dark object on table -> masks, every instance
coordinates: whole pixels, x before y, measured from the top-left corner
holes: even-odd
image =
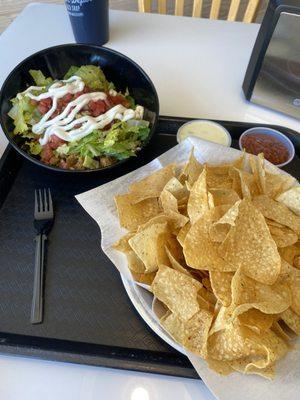
[[[73,195],[86,191],[109,181],[115,177],[114,170],[110,170],[108,176],[91,174],[87,180],[85,175],[77,176],[60,173],[53,174],[50,170],[40,168],[19,155],[10,147],[0,161],[0,294],[1,298],[0,317],[1,324],[0,343],[0,352],[30,356],[52,360],[95,365],[188,377],[199,378],[187,358],[166,344],[146,325],[129,300],[121,281],[118,271],[101,250],[100,243],[101,235],[98,227],[75,199]],[[33,275],[32,266],[33,237],[34,233],[32,222],[32,193],[36,187],[49,187],[57,205],[55,209],[55,224],[51,232],[51,243],[47,256],[47,269],[43,324],[31,325],[28,320],[28,310],[31,304]],[[147,163],[177,144],[176,134],[180,126],[190,120],[186,118],[174,117],[160,117],[156,133],[156,140],[151,142],[144,158],[136,158],[134,164],[124,164],[124,174]],[[300,137],[298,133],[283,127],[272,126],[291,139],[296,149],[296,157],[283,169],[300,179]],[[238,140],[243,131],[257,125],[250,123],[217,121],[229,131],[232,137],[232,146],[238,149]]]
[[[260,29],[244,79],[243,88],[246,98],[255,103],[280,111],[296,118],[300,117],[300,19],[300,4],[299,0],[271,0],[268,7]]]
[[[42,190],[35,190],[34,222],[34,226],[36,230],[37,234],[35,238],[36,245],[35,256],[34,281],[33,292],[31,315],[31,323],[34,324],[41,323],[43,319],[43,309],[44,287],[45,256],[45,243],[48,235],[52,227],[54,218],[53,205],[50,189],[44,189]]]
[[[92,0],[79,2],[75,2],[71,0],[65,0],[66,7],[68,12],[71,23],[74,36],[77,43],[81,43],[103,45],[109,40],[109,4],[108,0]]]
[[[28,159],[39,165],[54,171],[62,171],[66,173],[79,174],[83,174],[92,172],[107,171],[112,169],[122,171],[125,163],[131,163],[133,157],[119,161],[113,165],[96,169],[77,170],[63,169],[45,164],[32,156],[20,148],[23,139],[17,135],[13,136],[13,132],[14,128],[13,121],[8,115],[11,105],[10,99],[16,96],[17,93],[23,91],[28,84],[32,84],[29,73],[30,69],[41,70],[45,76],[50,76],[57,80],[64,76],[71,66],[92,65],[100,66],[105,74],[108,80],[114,82],[117,90],[126,91],[126,87],[137,104],[144,106],[144,119],[149,121],[150,132],[147,138],[143,143],[142,149],[137,153],[137,158],[143,157],[145,153],[144,149],[148,144],[154,134],[159,112],[159,103],[157,94],[154,86],[150,79],[138,64],[124,55],[113,50],[99,46],[74,44],[65,44],[48,48],[38,52],[30,56],[16,66],[6,79],[1,89],[0,96],[0,120],[2,128],[9,141],[15,149]]]

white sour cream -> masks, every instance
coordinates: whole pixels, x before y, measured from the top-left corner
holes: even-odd
[[[70,102],[62,112],[54,118],[50,119],[57,108],[58,100],[68,94],[75,94],[82,91],[85,85],[82,79],[76,76],[72,76],[71,78],[54,83],[49,87],[47,92],[42,93],[38,95],[34,95],[31,91],[41,90],[45,87],[31,86],[23,92],[18,94],[17,97],[27,96],[32,99],[38,101],[48,98],[52,98],[52,106],[48,112],[44,115],[41,120],[32,127],[32,132],[43,136],[39,141],[41,145],[45,145],[53,134],[68,142],[72,142],[80,139],[86,136],[96,129],[102,129],[114,120],[126,121],[130,119],[143,119],[143,106],[137,106],[136,110],[128,109],[120,104],[115,106],[103,114],[97,117],[88,116],[84,116],[77,118],[78,113],[91,101],[106,100],[107,96],[104,92],[96,92],[83,94],[76,99]],[[112,93],[113,96],[118,93]]]
[[[127,121],[127,120],[135,118],[135,111],[131,109],[126,108],[120,104],[115,106],[109,110],[105,113],[97,117],[83,116],[77,119],[73,119],[70,123],[63,126],[59,123],[49,126],[46,130],[43,137],[39,141],[42,146],[47,143],[51,135],[55,134],[57,136],[63,140],[70,142],[78,140],[86,136],[96,129],[101,129],[112,122],[114,120]],[[79,124],[83,124],[77,128],[74,127]]]

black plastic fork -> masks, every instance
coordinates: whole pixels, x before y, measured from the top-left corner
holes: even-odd
[[[34,324],[41,323],[43,319],[43,309],[44,287],[45,241],[47,240],[47,236],[51,229],[53,224],[54,219],[53,204],[50,189],[35,190],[34,224],[37,234],[35,238],[36,245],[35,256],[34,281],[31,314],[31,323]]]

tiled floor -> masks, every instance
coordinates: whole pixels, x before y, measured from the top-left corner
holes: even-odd
[[[0,0],[0,34],[8,25],[30,1],[28,0]],[[114,9],[133,10],[137,10],[137,0],[110,0],[110,7]],[[227,14],[230,2],[230,0],[222,0],[222,6],[220,12],[220,18],[225,19]],[[259,0],[261,2],[257,17],[257,22],[260,22],[264,13],[266,6],[268,0]],[[212,0],[203,0],[203,16],[207,17],[209,13],[209,8]],[[185,15],[190,15],[192,7],[192,0],[185,0]],[[174,1],[170,0],[168,2],[168,12],[172,13],[174,9]],[[40,2],[49,3],[63,3],[63,0],[39,0]],[[240,12],[242,13],[246,6],[248,0],[241,0]],[[153,11],[156,11],[156,6],[157,0],[152,1],[153,5]]]

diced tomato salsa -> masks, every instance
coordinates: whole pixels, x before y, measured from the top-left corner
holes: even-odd
[[[106,100],[91,101],[82,109],[91,116],[96,117],[103,114],[116,105],[121,104],[128,108],[129,102],[124,96],[120,95],[112,96],[107,93],[107,97]],[[56,165],[58,160],[53,151],[66,142],[55,135],[52,135],[46,145],[44,145],[41,154],[41,159],[45,164]],[[85,86],[84,90],[73,95],[69,93],[58,101],[57,108],[50,118],[54,118],[62,112],[69,103],[80,96],[85,93],[91,92],[92,90]],[[38,102],[34,100],[31,100],[32,104],[37,106],[39,111],[42,115],[46,114],[52,107],[52,98],[47,98]],[[64,160],[60,160],[60,168],[69,168],[70,166]],[[110,128],[112,124],[108,124],[105,128],[105,130]],[[106,157],[111,164],[112,162],[111,158]],[[81,124],[79,124],[74,127],[79,128]]]
[[[112,96],[107,93],[107,99],[105,100],[90,101],[84,108],[84,111],[88,111],[92,117],[96,117],[108,111],[108,110],[116,105],[121,104],[126,107],[129,107],[130,105],[129,101],[122,95],[118,94],[116,96]],[[93,91],[87,87],[85,87],[84,90],[73,95],[69,93],[62,98],[58,101],[57,108],[50,118],[53,118],[60,114],[68,104],[70,102],[74,100],[83,94]],[[52,105],[52,98],[47,98],[38,102],[32,99],[31,101],[33,105],[37,105],[39,112],[43,115],[47,113],[51,109]]]
[[[289,151],[281,141],[273,136],[267,134],[261,133],[249,133],[242,138],[241,143],[243,148],[249,153],[256,155],[263,153],[265,158],[272,163],[276,165],[281,164],[287,161],[289,157]]]

